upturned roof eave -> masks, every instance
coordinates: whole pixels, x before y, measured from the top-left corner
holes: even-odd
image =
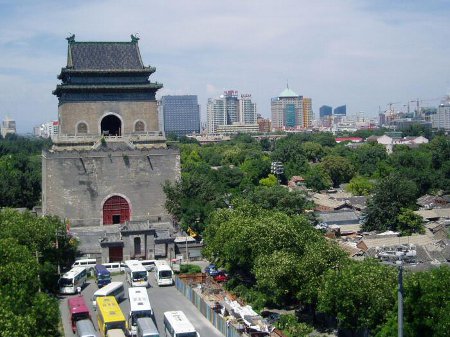
[[[71,85],[63,84],[57,85],[56,89],[52,91],[52,94],[58,96],[64,91],[70,91],[74,92],[81,91],[102,91],[106,90],[111,91],[128,91],[151,90],[158,90],[164,87],[162,83],[150,83],[148,84],[121,85]]]
[[[58,80],[63,78],[65,74],[91,74],[95,75],[102,74],[106,75],[123,74],[138,74],[140,73],[146,75],[150,75],[157,71],[155,67],[148,66],[141,69],[76,69],[68,67],[61,68],[61,73],[57,76]]]

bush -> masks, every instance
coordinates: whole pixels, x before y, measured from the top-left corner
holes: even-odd
[[[184,274],[188,274],[201,273],[201,267],[196,265],[190,264],[184,264],[180,266],[180,273]]]
[[[274,325],[279,329],[283,331],[287,337],[301,337],[309,335],[313,330],[313,328],[305,323],[299,322],[298,321],[295,315],[281,315],[280,319]]]

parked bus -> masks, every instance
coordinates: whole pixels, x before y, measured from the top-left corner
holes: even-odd
[[[131,336],[136,336],[137,326],[137,319],[142,317],[146,317],[153,318],[153,312],[147,292],[147,290],[140,287],[132,287],[128,289],[128,296],[130,304],[130,312],[128,318],[128,325]]]
[[[164,313],[164,325],[166,336],[175,337],[200,337],[199,333],[195,329],[194,327],[182,311],[169,311]]]
[[[77,332],[76,331],[76,325],[77,321],[81,320],[90,319],[90,315],[89,310],[87,306],[83,297],[81,296],[76,296],[68,299],[68,307],[70,320],[73,333]]]
[[[97,299],[98,315],[98,325],[99,331],[102,337],[125,337],[126,329],[126,321],[124,316],[116,300],[113,296],[106,296],[104,297],[100,297]]]
[[[59,288],[59,292],[62,294],[74,294],[77,292],[77,288],[82,288],[86,282],[87,278],[87,270],[83,267],[74,267],[69,271],[61,276],[58,282]]]
[[[137,321],[137,337],[160,337],[158,330],[154,322],[151,318],[145,317],[143,318],[138,318]]]
[[[166,261],[162,260],[156,261],[155,262],[155,266],[154,270],[155,274],[155,278],[157,282],[158,286],[169,285],[173,285],[173,272],[171,268]]]
[[[111,274],[105,266],[100,264],[97,264],[94,269],[94,273],[97,285],[100,288],[110,283],[111,283]]]
[[[137,260],[127,260],[126,262],[125,260],[126,270],[126,278],[131,287],[137,287],[141,286],[146,287],[149,285],[148,282],[148,274],[146,268]]]
[[[99,299],[97,298],[108,296],[113,296],[119,303],[125,296],[125,291],[123,282],[112,282],[98,290],[93,294],[92,301],[94,308],[96,308],[97,303],[95,302]]]

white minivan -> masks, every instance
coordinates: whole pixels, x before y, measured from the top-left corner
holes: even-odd
[[[97,263],[96,259],[80,259],[78,260],[77,260],[73,263],[72,268],[77,267],[85,267],[88,271],[93,270],[93,269]]]

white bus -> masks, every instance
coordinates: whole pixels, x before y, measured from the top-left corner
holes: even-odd
[[[173,285],[173,272],[171,268],[166,261],[162,260],[159,260],[155,261],[155,266],[154,270],[155,274],[155,278],[157,282],[158,286],[167,285]]]
[[[96,300],[98,297],[113,296],[114,296],[117,302],[120,303],[120,302],[125,296],[125,291],[123,282],[112,282],[98,290],[93,294],[92,299],[92,304],[95,310],[96,306]]]
[[[129,287],[128,290],[128,296],[130,304],[130,312],[128,316],[128,325],[131,336],[136,336],[137,332],[137,319],[145,317],[152,318],[154,314],[152,309],[148,295],[147,290],[140,287]]]
[[[200,337],[199,333],[195,329],[194,327],[182,311],[169,311],[164,313],[164,325],[166,336],[175,337]]]
[[[75,294],[77,291],[77,287],[82,288],[86,282],[87,278],[87,272],[85,267],[75,267],[60,277],[58,282],[59,288],[59,292],[62,294]]]
[[[149,285],[148,280],[148,274],[146,268],[137,260],[127,260],[126,262],[125,260],[126,269],[125,267],[126,274],[126,278],[131,287],[137,287],[141,286],[146,287]]]

